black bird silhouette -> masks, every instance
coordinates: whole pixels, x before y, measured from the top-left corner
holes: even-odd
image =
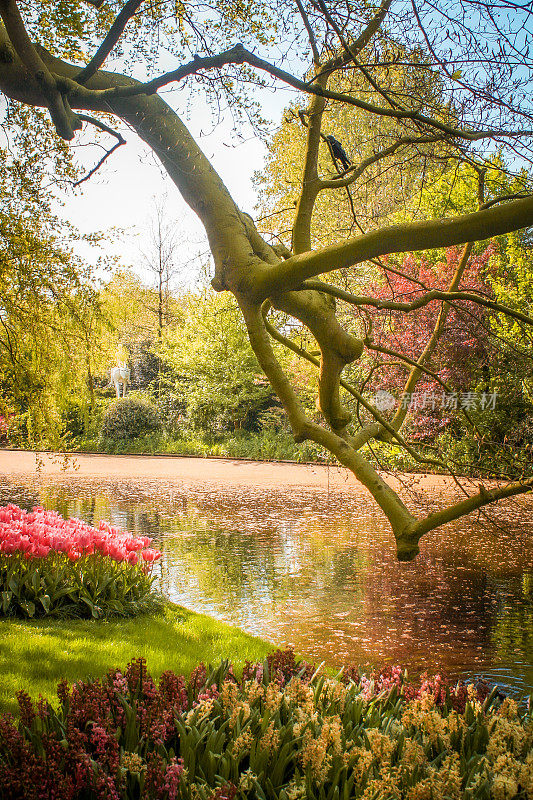
[[[328,135],[325,137],[328,143],[333,157],[335,161],[340,161],[344,170],[348,169],[351,164],[351,162],[346,153],[343,147],[339,141],[332,135]]]

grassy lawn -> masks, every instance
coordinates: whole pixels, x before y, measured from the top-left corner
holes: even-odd
[[[15,692],[22,688],[34,698],[41,694],[51,700],[55,698],[57,684],[62,677],[70,681],[102,676],[113,667],[125,667],[132,659],[142,656],[146,659],[149,672],[156,678],[167,668],[187,676],[200,661],[216,664],[225,658],[238,665],[247,660],[263,660],[272,646],[229,625],[169,604],[161,614],[112,621],[58,620],[30,620],[6,619],[0,620],[0,711],[17,711]]]

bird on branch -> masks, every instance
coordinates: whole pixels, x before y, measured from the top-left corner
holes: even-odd
[[[329,146],[332,157],[336,163],[338,160],[342,165],[343,170],[347,170],[352,164],[343,147],[339,141],[332,135],[327,135],[325,138]]]

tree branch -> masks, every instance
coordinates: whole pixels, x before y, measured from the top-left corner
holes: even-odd
[[[318,6],[327,21],[335,32],[342,46],[346,52],[349,58],[362,73],[372,88],[386,100],[392,108],[396,108],[400,110],[405,110],[397,103],[383,90],[364,66],[360,64],[357,57],[361,48],[358,49],[347,42],[341,30],[328,10],[324,0],[315,0]]]
[[[85,84],[103,64],[112,50],[119,40],[129,20],[133,17],[144,0],[127,0],[124,6],[115,19],[109,31],[88,64],[79,72],[75,79],[79,84]]]
[[[366,158],[356,167],[351,167],[343,177],[331,179],[320,179],[320,189],[329,189],[344,188],[350,185],[358,179],[363,173],[367,169],[374,164],[395,153],[400,147],[408,145],[432,143],[442,141],[442,136],[436,136],[418,137],[403,137],[388,147]]]
[[[360,403],[374,418],[378,424],[376,431],[369,438],[378,434],[380,430],[384,429],[409,453],[416,462],[446,468],[444,463],[435,459],[429,459],[422,456],[414,450],[399,432],[395,430],[382,414],[368,401],[364,397],[354,386],[341,378],[339,384]],[[323,365],[320,360],[297,345],[278,331],[267,319],[267,315],[271,302],[267,300],[262,306],[263,321],[266,329],[271,337],[321,370]],[[354,437],[344,433],[340,434],[354,447]],[[362,445],[358,444],[356,450]]]
[[[482,240],[533,225],[533,195],[488,209],[442,220],[409,223],[382,228],[365,234],[341,244],[329,246],[317,251],[293,256],[278,265],[264,275],[258,291],[265,298],[271,294],[283,290],[297,289],[305,280],[327,272],[352,266],[375,257],[387,254],[454,246],[465,242]]]
[[[85,176],[72,184],[75,188],[90,179],[99,169],[103,164],[118,148],[126,143],[126,141],[119,132],[116,131],[99,120],[84,114],[79,114],[78,117],[81,120],[93,125],[101,130],[110,134],[115,137],[117,141],[114,146],[110,148],[98,162]]]
[[[440,131],[453,138],[459,138],[469,141],[478,141],[485,138],[533,136],[533,130],[506,131],[501,129],[494,129],[475,131],[466,131],[422,114],[417,110],[402,110],[377,106],[347,94],[326,89],[317,84],[318,76],[310,82],[302,80],[253,54],[241,45],[237,45],[214,56],[196,57],[192,61],[147,82],[136,82],[99,91],[100,98],[110,101],[120,97],[124,98],[142,94],[151,95],[170,83],[180,81],[205,69],[214,69],[233,64],[247,64],[267,73],[302,92],[315,95],[357,107],[374,115],[390,117],[398,119],[409,119]],[[77,97],[82,97],[82,87],[74,81],[65,81],[64,88]]]
[[[359,36],[351,45],[350,53],[345,56],[332,59],[323,66],[322,72],[331,72],[349,63],[353,58],[353,54],[358,55],[361,51],[371,40],[380,27],[387,14],[393,0],[383,0],[379,9]]]
[[[246,324],[251,345],[265,374],[268,378],[286,410],[297,441],[311,440],[324,447],[334,454],[341,463],[353,472],[356,477],[371,493],[389,521],[397,543],[398,558],[402,560],[411,560],[419,551],[417,543],[412,534],[417,522],[396,493],[381,477],[368,461],[349,445],[344,438],[308,420],[297,398],[272,349],[261,311],[259,307],[240,297],[238,299]]]
[[[320,64],[320,56],[315,35],[307,14],[301,1],[302,0],[295,0],[299,12],[307,32],[308,37],[313,57],[313,62],[317,68]]]
[[[309,120],[307,126],[306,147],[304,159],[302,185],[294,219],[292,238],[292,250],[296,253],[301,253],[311,249],[311,230],[312,216],[315,203],[321,184],[318,174],[318,162],[322,120],[326,102],[324,98],[314,95],[309,102],[307,116]],[[327,76],[320,77],[320,85],[327,85]]]
[[[31,41],[26,29],[15,0],[0,0],[0,14],[11,43],[20,60],[38,85],[44,96],[53,123],[59,135],[66,140],[71,140],[75,137],[74,131],[80,128],[81,124],[62,95],[53,76],[42,59]]]
[[[502,499],[526,493],[533,490],[533,477],[521,482],[514,482],[503,487],[488,490],[481,486],[479,493],[442,510],[431,514],[418,522],[414,529],[413,534],[418,540],[426,533],[438,527],[479,509],[486,505]]]
[[[446,291],[434,289],[428,290],[426,294],[408,303],[377,299],[372,297],[355,295],[336,287],[317,280],[306,280],[300,287],[322,291],[355,306],[370,306],[380,310],[392,310],[403,311],[407,313],[425,306],[436,300],[464,300],[473,302],[500,313],[505,314],[526,324],[533,326],[533,317],[491,300],[485,298],[472,292],[464,291]]]

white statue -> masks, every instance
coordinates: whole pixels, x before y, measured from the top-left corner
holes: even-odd
[[[125,362],[120,362],[119,365],[110,370],[110,374],[111,382],[114,384],[117,398],[125,397],[127,385],[129,382],[131,373]],[[122,388],[122,394],[121,391],[121,386]]]

